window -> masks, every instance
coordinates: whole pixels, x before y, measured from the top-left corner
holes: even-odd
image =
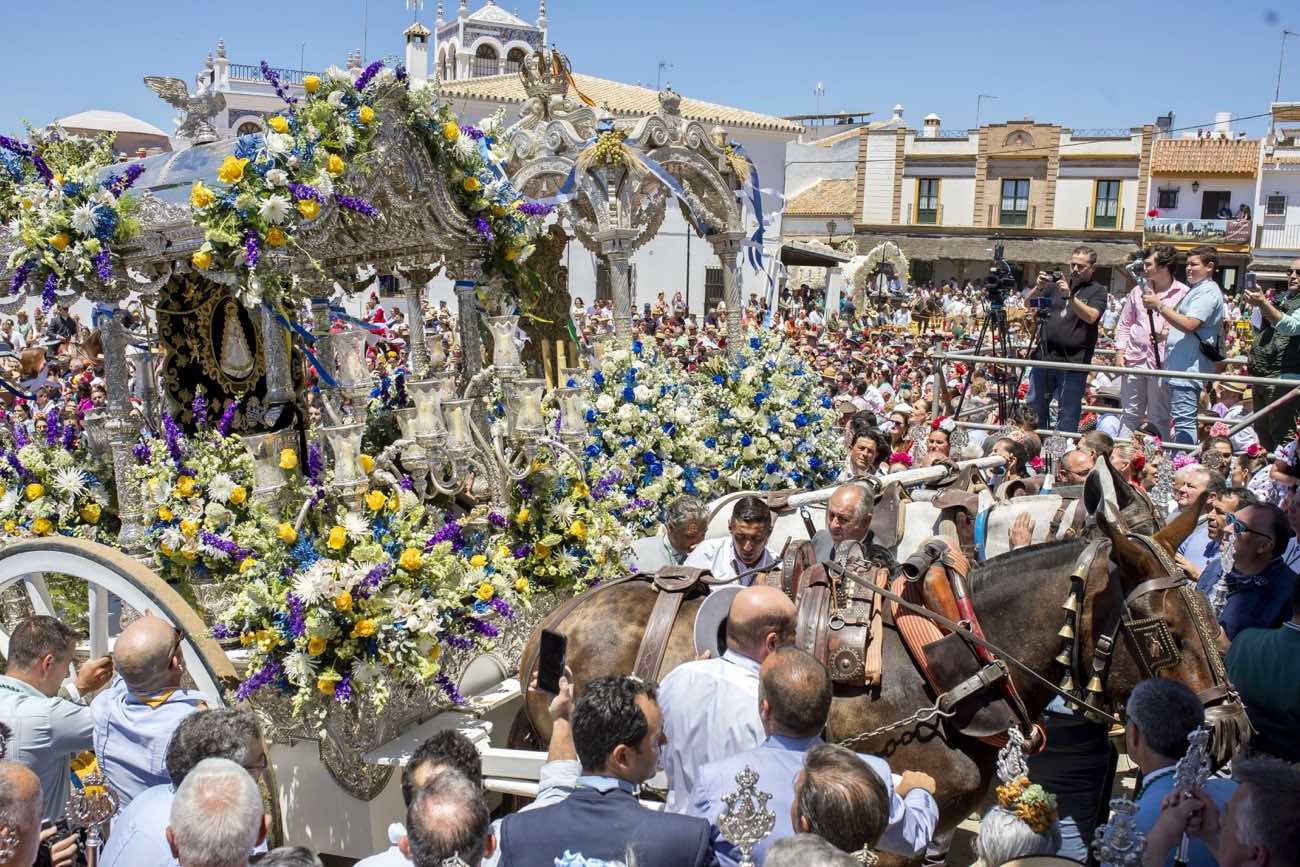
[[[497,53],[494,47],[488,44],[482,44],[476,49],[476,53],[472,63],[472,77],[479,77],[496,75],[500,72]]]
[[[1030,181],[1026,179],[1004,179],[1002,185],[999,224],[1009,226],[1022,226],[1027,225],[1028,217]]]
[[[1232,212],[1230,205],[1231,191],[1203,191],[1202,196],[1202,205],[1200,218],[1208,220],[1229,218],[1220,215],[1225,213],[1230,216]]]
[[[1266,197],[1265,212],[1265,216],[1285,216],[1286,210],[1286,195],[1270,195]]]
[[[525,59],[525,52],[520,48],[516,47],[507,52],[505,70],[508,73],[514,73],[519,71]]]
[[[1119,204],[1121,181],[1117,180],[1100,180],[1096,182],[1093,215],[1093,228],[1106,228],[1113,229],[1118,227]]]
[[[1157,198],[1157,208],[1162,210],[1178,208],[1179,188],[1158,189]]]
[[[936,224],[938,220],[939,196],[939,178],[919,178],[917,182],[916,209],[914,222],[920,224]]]
[[[723,271],[721,267],[705,267],[705,294],[704,309],[706,313],[710,312],[715,309],[718,303],[723,300]]]
[[[259,134],[263,131],[261,125],[253,121],[247,121],[239,125],[237,132],[238,136]]]

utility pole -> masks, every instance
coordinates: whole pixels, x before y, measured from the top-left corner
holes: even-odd
[[[980,123],[982,103],[985,100],[994,100],[1000,98],[995,95],[981,94],[977,94],[977,109],[975,125],[976,130],[980,128]]]
[[[662,61],[658,62],[658,70],[656,86],[656,90],[662,89],[662,76],[665,69],[670,68],[674,68],[673,64]]]
[[[1289,37],[1300,35],[1293,31],[1287,29],[1283,29],[1281,35],[1280,42],[1279,61],[1275,87],[1275,93],[1273,102],[1276,103],[1280,100],[1280,88],[1283,70],[1286,42]],[[1270,109],[1270,133],[1274,128],[1274,123]]]

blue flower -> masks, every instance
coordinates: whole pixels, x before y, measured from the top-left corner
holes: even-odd
[[[803,474],[797,470],[792,470],[789,475],[791,481],[797,484],[801,482],[803,478]]]
[[[758,337],[751,337],[749,341],[749,345],[752,349],[756,350],[760,348],[761,343]]]
[[[598,387],[603,387],[605,382],[605,378],[602,372],[597,371],[592,374],[592,382]],[[825,405],[829,406],[829,402]]]
[[[814,455],[809,458],[809,467],[814,470],[817,470],[822,464],[820,457]]]
[[[710,479],[714,480],[718,479],[720,474],[717,469],[713,469],[709,471]]]
[[[254,162],[258,153],[262,149],[264,142],[263,136],[260,133],[243,135],[238,138],[234,152],[234,156],[239,159],[248,159]]]
[[[107,242],[112,239],[118,224],[118,215],[114,209],[101,205],[94,210],[95,220],[94,235],[102,242]]]
[[[602,452],[601,447],[595,443],[591,443],[584,450],[589,457],[595,458],[600,456]]]
[[[639,355],[643,352],[643,344],[639,341],[633,341],[632,346],[632,353]]]
[[[754,395],[753,402],[756,407],[760,407],[767,396],[765,392],[759,391]]]
[[[774,433],[779,433],[781,427],[779,417],[773,415],[769,417],[769,430]]]
[[[823,408],[829,409],[832,404],[830,397],[827,395],[823,395],[821,398],[821,404]]]
[[[683,484],[683,491],[687,494],[696,494],[696,487],[694,481],[688,477]]]
[[[585,416],[587,423],[593,423],[596,419],[596,413],[594,409],[587,409]]]
[[[796,397],[791,400],[791,405],[797,407],[801,406],[803,402],[802,397]]]
[[[715,384],[720,386],[725,385],[726,380],[724,376],[720,374],[715,374],[713,377],[713,381]]]
[[[749,447],[752,443],[752,437],[747,433],[743,433],[740,439],[741,447]]]
[[[623,487],[623,491],[625,495],[630,496],[634,496],[637,491],[637,486],[633,483],[629,483]]]
[[[637,376],[635,368],[629,368],[624,375],[624,381],[625,385],[632,386],[636,384]]]
[[[710,436],[705,438],[703,442],[704,446],[709,449],[713,449],[717,447],[717,442],[716,438]]]
[[[774,474],[779,470],[779,465],[775,462],[769,462],[765,464],[764,470],[768,474]]]
[[[642,454],[642,462],[648,465],[653,465],[659,460],[653,451],[648,451]]]
[[[806,415],[802,413],[800,413],[795,416],[794,421],[795,425],[800,428],[804,427],[808,424],[808,419]]]
[[[622,392],[622,396],[625,402],[633,402],[635,398],[634,389],[630,386],[625,386]]]
[[[650,467],[650,473],[655,477],[663,476],[664,468],[663,463],[656,463]]]
[[[667,422],[663,424],[662,423],[661,428],[664,434],[671,436],[674,432],[675,428],[675,424],[671,422]]]

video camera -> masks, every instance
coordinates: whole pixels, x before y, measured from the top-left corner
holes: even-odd
[[[993,262],[984,281],[984,288],[988,304],[993,308],[1004,308],[1007,292],[1016,289],[1015,277],[1010,264],[1004,259],[1004,245],[998,242],[993,249]]]

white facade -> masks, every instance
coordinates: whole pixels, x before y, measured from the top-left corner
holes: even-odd
[[[1228,192],[1229,210],[1235,215],[1242,203],[1253,208],[1257,185],[1256,178],[1171,177],[1167,176],[1152,177],[1149,187],[1147,209],[1157,209],[1161,219],[1214,219],[1214,214],[1202,216],[1203,204],[1208,194]],[[1159,207],[1161,190],[1178,190],[1176,207]],[[1193,183],[1197,184],[1197,190],[1192,188]]]
[[[1283,103],[1273,105],[1274,119],[1280,125],[1265,143],[1256,193],[1254,245],[1250,268],[1257,273],[1262,283],[1277,286],[1285,284],[1287,267],[1300,256],[1300,127],[1293,124],[1300,119],[1300,103]]]

